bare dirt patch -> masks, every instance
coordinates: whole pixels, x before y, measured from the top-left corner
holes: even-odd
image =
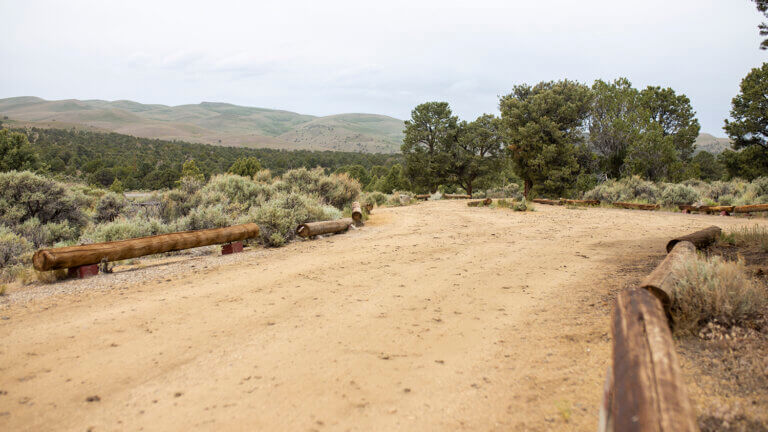
[[[600,208],[578,211],[562,207],[537,206],[535,212],[467,207],[465,202],[429,202],[407,207],[375,210],[366,228],[313,241],[297,242],[280,249],[259,249],[233,257],[201,257],[221,263],[164,273],[179,263],[139,270],[119,285],[120,272],[91,279],[88,287],[72,291],[56,289],[74,281],[47,286],[47,294],[7,303],[0,313],[8,319],[0,320],[0,430],[189,430],[257,429],[262,430],[594,430],[610,351],[609,314],[616,291],[636,281],[663,257],[667,239],[716,223],[723,226],[744,222],[728,218]]]

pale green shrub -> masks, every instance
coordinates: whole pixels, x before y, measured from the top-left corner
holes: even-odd
[[[626,201],[655,203],[660,201],[661,195],[661,191],[659,187],[652,182],[644,180],[637,176],[633,176],[617,180],[609,180],[599,185],[584,194],[584,199],[597,199],[606,202]]]
[[[701,196],[699,192],[691,186],[680,184],[669,184],[665,186],[661,196],[661,203],[668,206],[673,206],[696,203],[701,200]]]
[[[81,236],[80,243],[84,244],[122,240],[168,233],[175,230],[174,226],[166,224],[161,220],[153,218],[149,219],[138,217],[133,218],[120,218],[112,222],[96,225],[89,226]]]
[[[303,223],[322,220],[327,220],[336,215],[327,215],[325,207],[307,195],[292,192],[278,195],[262,206],[253,208],[249,214],[240,221],[256,222],[260,229],[260,238],[263,244],[274,247],[282,245],[294,238],[297,227]]]
[[[768,294],[764,288],[749,277],[743,262],[728,262],[718,257],[709,258],[696,256],[678,266],[674,270],[677,281],[673,289],[671,309],[676,331],[694,333],[709,322],[715,321],[727,325],[742,325],[749,320],[758,319],[765,313],[768,306]]]
[[[198,207],[191,210],[189,214],[177,220],[174,224],[174,231],[180,231],[195,230],[226,227],[235,224],[234,218],[225,212],[222,205],[207,207]]]
[[[384,193],[377,191],[373,191],[375,192],[370,192],[365,194],[363,198],[363,204],[370,204],[374,206],[381,206],[387,202],[388,196]]]
[[[503,187],[490,189],[486,190],[485,196],[489,198],[508,198],[516,200],[522,199],[523,195],[519,184],[515,183],[511,183]]]
[[[279,186],[282,191],[289,191],[300,192],[307,195],[314,195],[320,198],[324,203],[332,205],[338,209],[342,209],[349,205],[359,197],[361,190],[361,186],[358,181],[350,177],[346,173],[336,174],[326,176],[321,168],[317,168],[313,170],[308,170],[304,168],[287,171],[282,177],[283,183]]]

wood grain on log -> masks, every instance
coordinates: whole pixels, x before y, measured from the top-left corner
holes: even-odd
[[[656,210],[660,208],[660,204],[643,204],[637,203],[619,202],[615,202],[611,205],[627,209],[651,210]]]
[[[362,215],[362,210],[359,202],[353,202],[351,208],[351,216],[355,223],[358,223],[362,221],[363,213]]]
[[[43,271],[69,268],[100,263],[105,260],[109,262],[135,258],[143,256],[231,242],[257,237],[260,231],[256,224],[251,223],[221,228],[182,232],[102,243],[50,249],[43,249],[36,252],[33,257],[33,265],[36,270]]]
[[[414,198],[420,200],[426,200],[432,195],[428,194],[417,194],[419,195],[415,195]]]
[[[318,235],[346,231],[355,222],[350,218],[345,218],[336,220],[306,223],[298,226],[296,233],[300,236],[305,238]]]
[[[696,247],[691,241],[680,241],[675,243],[665,258],[641,283],[641,288],[646,289],[659,299],[668,317],[669,315],[669,310],[673,297],[673,289],[676,281],[673,270],[679,265],[691,257],[695,255]]]
[[[629,432],[685,432],[698,431],[696,418],[687,395],[671,335],[664,312],[659,301],[645,289],[631,289],[619,292],[612,319],[613,349],[613,400],[610,406],[614,431]]]
[[[704,229],[687,235],[675,238],[669,241],[666,246],[668,254],[678,242],[685,241],[691,242],[698,249],[703,249],[715,242],[720,235],[722,229],[714,225]]]
[[[768,211],[768,204],[756,204],[758,205],[753,205],[735,206],[734,211],[736,213],[762,212]]]

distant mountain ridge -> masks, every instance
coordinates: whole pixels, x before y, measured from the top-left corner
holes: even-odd
[[[240,106],[226,103],[204,102],[194,105],[171,106],[141,103],[125,100],[112,101],[96,100],[66,100],[50,101],[35,97],[15,97],[0,100],[0,115],[5,116],[14,123],[43,127],[67,128],[76,127],[102,131],[109,131],[141,137],[196,142],[217,145],[260,148],[354,151],[374,153],[395,153],[400,151],[404,125],[402,120],[382,115],[349,113],[320,117],[279,110]]]
[[[298,150],[358,151],[370,153],[398,153],[402,144],[404,121],[383,115],[350,113],[319,117],[282,110],[241,106],[215,102],[174,106],[155,104],[144,104],[127,100],[108,101],[75,99],[50,101],[35,97],[14,97],[0,100],[0,116],[7,116],[12,124],[54,128],[82,128],[99,131],[110,131],[139,137],[241,147]],[[696,140],[696,150],[718,154],[730,147],[730,140],[703,133]]]

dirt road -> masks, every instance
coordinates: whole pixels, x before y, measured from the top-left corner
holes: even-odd
[[[292,244],[282,249],[247,251],[239,262],[214,269],[196,269],[182,277],[84,294],[52,295],[26,304],[10,303],[0,313],[0,430],[464,430],[594,430],[610,350],[609,315],[613,293],[660,260],[669,237],[713,224],[724,226],[749,223],[745,219],[608,209],[579,210],[541,205],[528,214],[490,208],[468,208],[464,202],[430,202],[408,207],[377,210],[365,228],[343,235]],[[117,276],[107,275],[91,279],[97,285]]]

